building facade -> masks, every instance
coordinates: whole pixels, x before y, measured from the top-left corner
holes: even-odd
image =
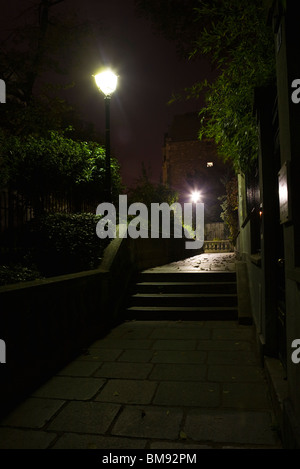
[[[204,203],[205,211],[205,221],[208,223],[217,223],[222,221],[220,218],[221,209],[219,197],[225,194],[225,183],[232,173],[231,168],[222,161],[218,155],[216,146],[214,142],[207,139],[199,140],[198,135],[200,123],[197,113],[189,113],[175,116],[168,132],[165,136],[163,151],[163,183],[178,192],[179,202],[184,203],[191,201],[191,193],[194,191],[200,191],[200,201]]]
[[[266,371],[285,448],[300,448],[300,212],[299,208],[300,196],[299,186],[300,182],[300,64],[298,46],[300,39],[300,30],[295,23],[299,8],[296,2],[277,0],[269,0],[265,2],[268,13],[268,22],[272,25],[274,36],[274,51],[276,58],[276,82],[273,86],[255,90],[254,112],[256,116],[259,135],[259,151],[257,167],[251,179],[239,174],[239,211],[240,233],[238,240],[238,251],[240,259],[247,267],[252,315],[259,349]]]

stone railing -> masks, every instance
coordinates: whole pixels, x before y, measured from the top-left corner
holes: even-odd
[[[230,240],[217,240],[213,241],[204,241],[204,245],[203,246],[204,252],[216,252],[214,253],[223,252],[233,252],[234,249],[232,244]]]

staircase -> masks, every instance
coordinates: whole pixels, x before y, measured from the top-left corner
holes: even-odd
[[[124,320],[230,320],[238,319],[236,273],[223,271],[205,272],[165,272],[145,271],[139,273],[128,299],[128,305],[124,313]]]

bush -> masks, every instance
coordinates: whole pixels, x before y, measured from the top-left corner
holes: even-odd
[[[33,280],[35,280],[42,277],[39,272],[28,267],[25,267],[18,264],[13,266],[8,265],[4,265],[0,266],[0,286]]]
[[[36,265],[38,270],[45,276],[50,276],[59,275],[97,268],[100,264],[104,249],[109,243],[108,239],[101,239],[96,236],[96,224],[100,217],[89,213],[72,214],[62,213],[51,213],[32,220],[28,223],[24,236],[24,244],[27,249],[27,259],[29,264]]]

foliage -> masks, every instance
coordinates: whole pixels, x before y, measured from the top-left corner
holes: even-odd
[[[64,193],[66,190],[75,197],[87,200],[101,200],[105,174],[105,149],[95,142],[76,141],[65,137],[63,133],[56,131],[50,131],[46,137],[31,135],[21,137],[7,135],[0,131],[0,151],[1,173],[0,186],[6,186],[24,196],[30,206],[38,213],[44,210],[44,199],[48,194]],[[114,193],[119,193],[121,186],[118,162],[112,158],[112,180]]]
[[[11,266],[12,265],[0,265],[0,286],[11,284],[28,281],[35,280],[41,277],[40,273],[37,271],[19,264]]]
[[[234,175],[228,182],[224,182],[226,193],[226,195],[220,197],[222,211],[221,218],[228,227],[229,229],[229,239],[235,244],[238,233],[239,226],[238,221],[238,188],[237,179]]]
[[[161,183],[153,183],[150,178],[149,172],[148,172],[145,167],[142,163],[142,172],[140,177],[136,181],[135,186],[130,188],[128,191],[128,198],[129,204],[136,203],[143,203],[147,208],[147,219],[143,219],[140,225],[139,229],[142,229],[144,223],[144,227],[150,228],[152,222],[151,218],[152,210],[151,204],[155,203],[159,204],[167,203],[169,206],[178,201],[178,194],[173,190]],[[174,211],[171,209],[170,218],[171,227],[173,227]],[[143,217],[143,211],[137,214],[141,220]],[[136,217],[134,216],[128,216],[129,220]]]
[[[266,17],[260,0],[250,2],[238,0],[221,2],[217,0],[213,2],[202,2],[200,8],[196,9],[197,21],[201,23],[203,17],[211,20],[210,28],[202,30],[192,54],[210,54],[220,71],[218,78],[213,84],[201,83],[208,88],[206,108],[201,111],[202,121],[202,127],[199,138],[203,136],[214,139],[218,145],[219,152],[225,160],[232,160],[236,171],[248,172],[257,156],[257,144],[258,140],[255,119],[253,115],[253,100],[255,88],[272,84],[275,78],[273,35],[270,28],[266,24]],[[199,88],[195,87],[191,93],[197,96]]]
[[[99,220],[99,216],[87,213],[74,214],[58,213],[51,213],[30,221],[27,225],[23,240],[24,246],[27,250],[27,259],[32,265],[36,265],[38,270],[45,276],[59,275],[74,272],[96,268],[99,266],[104,250],[108,243],[107,239],[102,240],[96,236],[96,225]]]
[[[60,213],[51,213],[31,220],[24,226],[18,230],[17,248],[12,251],[2,246],[8,243],[2,235],[2,243],[1,256],[4,263],[0,267],[0,285],[29,281],[41,278],[66,274],[95,268],[99,266],[105,248],[110,241],[99,239],[96,234],[96,225],[99,220],[99,216],[87,213],[74,214]]]
[[[130,188],[128,192],[129,201],[130,203],[139,202],[145,204],[149,208],[151,207],[151,203],[161,203],[165,202],[170,205],[178,200],[178,194],[173,190],[169,188],[165,185],[160,183],[152,183],[149,174],[143,164],[142,166],[142,174],[137,180],[134,187]]]

